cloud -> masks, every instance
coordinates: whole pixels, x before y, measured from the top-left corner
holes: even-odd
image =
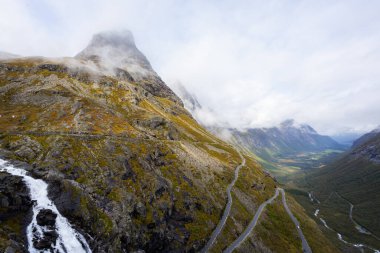
[[[0,50],[22,55],[73,56],[84,48],[94,33],[104,30],[126,28],[133,31],[137,45],[146,55],[156,70],[169,84],[174,80],[181,80],[189,91],[195,94],[203,105],[210,108],[221,120],[237,127],[250,127],[274,125],[287,118],[309,123],[322,133],[332,134],[344,131],[367,131],[380,124],[380,73],[377,68],[380,64],[380,18],[377,11],[380,6],[379,1],[281,1],[277,0],[261,1],[242,0],[238,1],[177,1],[173,0],[151,1],[124,1],[120,0],[102,1],[29,1],[1,0],[0,19]]]

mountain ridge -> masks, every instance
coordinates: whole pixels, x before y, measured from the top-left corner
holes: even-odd
[[[128,37],[126,43],[115,41],[116,49],[107,44],[116,37],[96,39],[88,51],[75,58],[52,59],[41,57],[20,58],[0,61],[0,158],[23,167],[33,178],[40,178],[48,183],[49,198],[53,201],[60,213],[68,219],[75,229],[83,234],[93,252],[197,252],[203,247],[219,220],[226,202],[225,190],[234,177],[235,168],[240,164],[241,158],[235,148],[211,134],[194,120],[181,101],[154,71],[129,54],[123,55],[125,47],[136,50],[129,37],[123,33],[116,38]],[[243,152],[246,165],[242,167],[233,189],[231,212],[221,236],[213,246],[213,251],[218,252],[230,244],[252,216],[257,206],[271,196],[277,184],[248,153]],[[25,242],[22,237],[26,222],[12,216],[3,218],[0,207],[0,250],[14,250],[25,251]],[[283,245],[274,245],[267,241],[265,235],[260,235],[249,247],[264,247],[279,251],[289,247],[298,248],[298,243],[285,239]],[[303,217],[301,222],[307,225],[306,236],[314,238],[319,229],[304,213],[299,207],[296,212]],[[322,235],[313,241],[312,248],[322,244],[324,252],[334,252],[334,246]],[[17,198],[14,185],[10,185],[6,195],[0,193],[1,205]],[[288,238],[284,231],[274,230],[270,232],[281,238]],[[114,63],[108,65],[109,58],[114,56],[115,52],[120,53]],[[287,219],[285,215],[279,214],[279,222]],[[147,71],[136,71],[135,65]],[[44,250],[49,250],[49,245],[43,244]]]

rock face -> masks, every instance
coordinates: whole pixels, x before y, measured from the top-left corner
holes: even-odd
[[[26,251],[25,237],[23,233],[23,228],[29,223],[28,216],[29,212],[31,211],[32,203],[29,197],[28,189],[20,177],[16,177],[4,172],[0,172],[0,248],[1,251],[7,250],[10,252],[22,252]]]
[[[4,172],[0,172],[0,203],[1,207],[7,211],[2,212],[2,217],[6,216],[12,212],[24,212],[29,210],[31,203],[29,196],[28,190],[23,181],[21,177],[12,176]]]
[[[54,227],[57,214],[52,211],[53,210],[47,209],[42,209],[37,215],[36,220],[37,218],[37,224],[41,226],[49,226]]]
[[[37,223],[39,225],[44,227],[43,235],[41,236],[35,236],[33,239],[33,245],[36,249],[41,250],[53,250],[52,245],[55,245],[58,237],[55,226],[57,215],[56,213],[49,209],[43,209],[41,210],[40,210],[36,217]]]
[[[179,103],[182,103],[178,97],[172,92],[156,73],[152,68],[149,62],[136,46],[131,32],[127,30],[120,32],[105,32],[94,35],[89,45],[75,57],[78,59],[95,64],[102,72],[108,75],[113,75],[121,79],[125,79],[131,81],[139,81],[150,94],[171,98]]]
[[[52,250],[52,245],[55,245],[58,235],[54,230],[50,230],[52,231],[45,231],[43,232],[43,236],[41,239],[37,239],[33,240],[33,245],[36,249],[41,250]]]
[[[203,109],[201,105],[195,95],[191,94],[183,85],[183,84],[179,82],[176,82],[171,85],[171,86],[177,95],[180,97],[184,104],[185,108],[191,112],[193,116],[195,114],[197,110],[201,110]]]
[[[142,75],[155,74],[150,64],[144,55],[136,47],[132,33],[128,30],[120,32],[105,32],[94,35],[89,45],[75,57],[79,59],[91,60],[105,68],[114,69],[123,69],[130,73],[137,75],[140,71]]]
[[[42,147],[41,146],[38,142],[34,141],[29,137],[25,137],[15,142],[12,142],[9,148],[15,152],[18,156],[25,159],[30,160],[36,157],[36,155],[40,152]]]
[[[354,142],[352,147],[350,151],[351,159],[349,160],[356,159],[361,159],[366,160],[374,164],[379,165],[380,165],[380,133],[378,129],[376,129],[362,136]]]

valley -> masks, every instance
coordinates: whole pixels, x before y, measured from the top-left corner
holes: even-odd
[[[288,184],[289,190],[298,202],[302,204],[310,215],[313,213],[315,218],[320,220],[327,230],[326,233],[331,233],[331,238],[336,237],[337,243],[341,244],[343,248],[348,247],[352,247],[370,252],[378,252],[380,245],[378,226],[378,212],[379,208],[378,197],[378,193],[379,167],[377,162],[378,152],[378,135],[375,130],[358,139],[353,145],[351,149],[335,159],[334,159],[323,168],[306,170],[293,174],[289,179]]]
[[[314,220],[329,239],[343,251],[362,252],[360,251],[376,252],[380,245],[377,236],[368,228],[372,226],[372,231],[377,230],[377,214],[369,213],[369,209],[362,204],[354,204],[345,191],[351,191],[352,195],[369,194],[373,197],[370,201],[372,206],[371,210],[378,210],[376,183],[379,178],[377,169],[370,171],[369,167],[376,166],[378,155],[378,143],[367,145],[367,148],[356,149],[378,135],[376,131],[365,135],[354,142],[351,149],[346,145],[340,144],[328,136],[319,135],[313,128],[305,124],[299,124],[293,120],[286,120],[276,127],[259,129],[250,129],[242,130],[213,126],[207,128],[222,139],[228,132],[230,137],[224,139],[231,142],[246,152],[251,154],[277,181],[284,185],[286,191],[300,203],[310,217]],[[195,97],[189,94],[183,87],[179,94],[191,112],[197,115],[196,111],[201,110],[202,106]],[[370,154],[366,157],[376,163],[374,164],[359,162],[360,157],[367,152]],[[229,248],[242,244],[238,239]],[[366,197],[362,195],[359,201],[363,201]],[[245,230],[246,235],[254,232]],[[250,227],[255,227],[256,223],[254,221]],[[339,189],[337,185],[346,189]],[[366,180],[368,184],[362,185]],[[354,206],[357,213],[353,212]],[[243,233],[240,238],[245,238]],[[350,154],[356,158],[350,158]],[[372,173],[372,177],[367,173]]]

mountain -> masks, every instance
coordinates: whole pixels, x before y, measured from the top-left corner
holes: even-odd
[[[280,154],[281,155],[302,152],[316,152],[328,149],[343,149],[344,147],[329,137],[318,134],[313,128],[305,124],[298,124],[293,120],[286,120],[277,127],[265,128],[253,128],[243,131],[233,130],[233,134],[239,143],[258,153],[267,152],[276,155]]]
[[[339,143],[344,145],[348,147],[351,147],[354,141],[358,139],[362,134],[354,132],[343,132],[330,136]]]
[[[273,195],[277,184],[247,152],[241,155],[235,148],[211,134],[194,120],[175,93],[167,86],[152,68],[149,62],[136,46],[132,34],[128,31],[118,32],[106,32],[95,35],[87,47],[75,57],[55,58],[34,57],[0,60],[0,171],[0,250],[8,252],[24,252],[31,247],[46,250],[69,245],[54,245],[59,239],[55,226],[57,217],[66,217],[67,221],[60,219],[61,224],[69,224],[79,233],[76,238],[84,238],[93,252],[198,252],[203,248],[221,218],[226,202],[226,190],[243,160],[247,161],[241,169],[231,193],[233,199],[231,210],[222,233],[214,244],[213,252],[219,252],[235,240],[252,218],[258,206]],[[268,230],[264,228],[256,234],[249,247],[282,252],[288,248],[300,249],[300,241],[288,238],[298,233],[285,212],[278,212],[274,221],[269,216],[263,218],[267,225],[287,226],[288,230],[274,229],[270,233],[282,243],[274,244],[267,237]],[[293,211],[299,218],[312,247],[318,252],[334,252],[335,248],[323,235],[317,226],[291,198]],[[54,204],[45,205],[49,209],[37,209],[40,203],[29,196],[50,198]],[[34,214],[33,222],[45,230],[26,230],[26,225],[31,224],[31,210],[40,212]],[[7,173],[4,166],[13,170],[17,166],[16,175]],[[32,185],[34,190],[32,195],[26,194]],[[10,162],[12,166],[4,164],[3,160]],[[43,180],[49,186],[45,190]],[[273,210],[280,209],[279,203]]]
[[[212,110],[202,106],[198,101],[195,95],[188,92],[182,84],[178,82],[172,85],[176,93],[184,102],[185,106],[197,120],[211,132],[225,141],[235,144],[254,154],[256,158],[265,169],[282,181],[286,181],[288,176],[300,169],[308,169],[314,167],[320,167],[343,151],[347,149],[347,145],[340,144],[330,137],[318,134],[312,127],[306,124],[300,124],[291,119],[286,120],[276,127],[239,129],[229,127],[228,123],[222,122]]]
[[[200,110],[203,108],[194,94],[191,94],[183,85],[183,84],[178,81],[174,83],[171,86],[176,95],[178,95],[180,97],[184,104],[184,106],[195,118],[196,111]]]
[[[228,123],[221,120],[215,112],[211,109],[202,105],[201,104],[195,94],[189,92],[181,82],[178,81],[171,84],[173,91],[180,97],[184,104],[184,106],[199,123],[205,127],[210,130],[214,128],[215,126],[219,126],[228,127]]]
[[[0,60],[6,59],[10,59],[20,57],[14,54],[9,53],[1,51],[0,52]]]
[[[327,162],[345,150],[347,147],[338,143],[330,137],[318,134],[312,127],[306,124],[299,124],[292,120],[286,120],[276,127],[264,128],[251,128],[243,130],[231,129],[227,133],[222,129],[212,129],[219,136],[226,136],[245,149],[255,154],[257,159],[264,168],[272,173],[279,180],[283,183],[287,182],[289,176],[298,171],[322,166]]]
[[[380,134],[380,127],[378,127],[370,132],[365,134],[359,138],[354,141],[352,145],[352,148],[356,148],[363,145],[365,143],[366,143],[372,139],[376,139]]]
[[[316,152],[328,149],[333,149],[342,150],[347,149],[345,145],[340,144],[330,137],[318,134],[312,127],[306,124],[300,124],[292,119],[284,120],[279,126],[267,128],[250,128],[241,130],[224,126],[221,126],[220,121],[213,124],[207,124],[201,119],[199,111],[206,110],[198,101],[195,95],[190,93],[181,83],[178,82],[173,84],[174,90],[184,103],[185,107],[190,111],[193,116],[211,131],[218,135],[221,133],[228,131],[238,143],[256,153],[262,154],[267,151],[272,154],[284,154],[304,152]],[[208,110],[212,112],[209,108]]]
[[[380,134],[378,129],[364,135],[354,142],[352,148],[348,151],[343,156],[319,170],[312,171],[306,177],[307,184],[306,188],[310,189],[317,198],[322,202],[326,202],[329,212],[325,211],[326,219],[330,219],[332,224],[339,228],[338,232],[349,237],[351,241],[367,240],[369,244],[380,248],[379,238],[380,234],[380,222],[378,218],[380,210]],[[358,232],[358,224],[374,235],[374,236]],[[357,224],[353,224],[348,219],[348,212],[351,204],[352,217]],[[343,219],[344,217],[348,222]]]

